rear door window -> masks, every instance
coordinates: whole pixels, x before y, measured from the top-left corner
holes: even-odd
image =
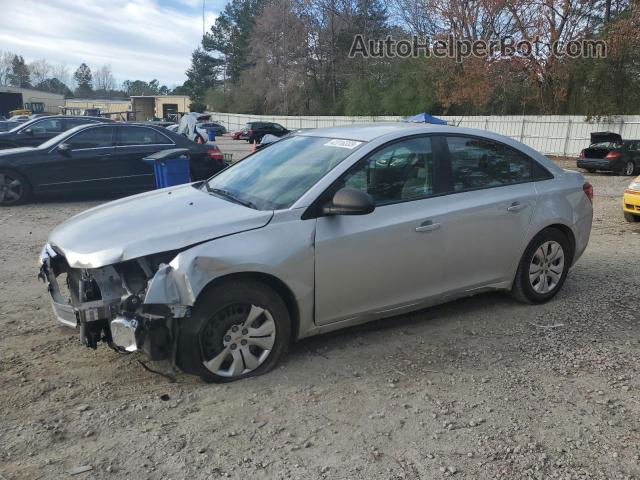
[[[454,136],[445,138],[449,152],[451,183],[450,189],[454,192],[459,192],[528,182],[533,180],[531,159],[508,147],[499,143],[475,137]]]
[[[126,127],[118,128],[117,139],[117,146],[161,145],[168,145],[174,143],[164,135],[150,128],[142,127],[132,127]]]
[[[70,146],[72,150],[77,150],[95,148],[105,148],[113,146],[113,127],[108,126],[92,128],[82,131],[74,135],[64,143],[66,143]]]

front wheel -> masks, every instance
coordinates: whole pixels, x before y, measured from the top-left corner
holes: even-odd
[[[30,185],[24,176],[16,172],[9,170],[0,169],[0,206],[8,206],[17,205],[25,202],[29,199],[31,192]]]
[[[192,318],[183,319],[179,336],[177,357],[178,365],[185,372],[199,375],[204,381],[221,383],[266,373],[276,365],[287,349],[291,330],[288,310],[283,300],[271,287],[260,282],[252,281],[241,282],[232,281],[212,287],[205,291],[194,307]]]
[[[571,247],[565,235],[560,231],[554,228],[548,228],[539,233],[528,245],[520,261],[511,293],[517,299],[525,303],[543,303],[554,297],[561,288],[566,278],[572,259]]]
[[[624,211],[624,217],[627,222],[640,222],[640,215],[635,215],[631,213]]]

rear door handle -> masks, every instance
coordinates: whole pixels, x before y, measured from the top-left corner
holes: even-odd
[[[517,212],[525,208],[526,208],[527,205],[519,202],[513,202],[507,209],[507,211],[512,212]]]
[[[418,227],[416,227],[415,231],[418,232],[430,232],[439,229],[441,225],[440,223],[433,223],[432,221],[428,220],[429,221],[425,221]]]

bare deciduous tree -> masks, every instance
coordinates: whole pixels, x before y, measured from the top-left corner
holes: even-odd
[[[111,67],[108,65],[103,65],[93,73],[94,88],[97,90],[111,91],[114,90],[116,86],[116,82],[112,73]]]
[[[9,83],[10,76],[12,72],[12,64],[15,54],[9,51],[4,51],[0,50],[0,85],[8,85]]]
[[[51,73],[51,77],[57,79],[71,89],[73,89],[74,86],[70,76],[69,69],[65,63],[59,63],[52,66]]]
[[[49,78],[52,70],[51,64],[45,59],[40,59],[32,62],[28,64],[31,80],[32,84],[35,86]]]

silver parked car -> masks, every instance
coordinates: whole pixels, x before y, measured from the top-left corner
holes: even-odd
[[[561,169],[543,155],[511,139],[480,130],[396,123],[376,124],[304,131],[283,139],[237,163],[207,181],[145,193],[108,203],[77,215],[54,229],[41,255],[41,276],[48,282],[55,314],[61,323],[79,328],[83,342],[94,349],[100,340],[121,351],[143,350],[153,359],[165,359],[207,381],[229,381],[266,372],[282,357],[290,341],[491,290],[505,290],[524,303],[546,302],[559,292],[568,272],[587,247],[592,221],[592,188],[579,173]]]

